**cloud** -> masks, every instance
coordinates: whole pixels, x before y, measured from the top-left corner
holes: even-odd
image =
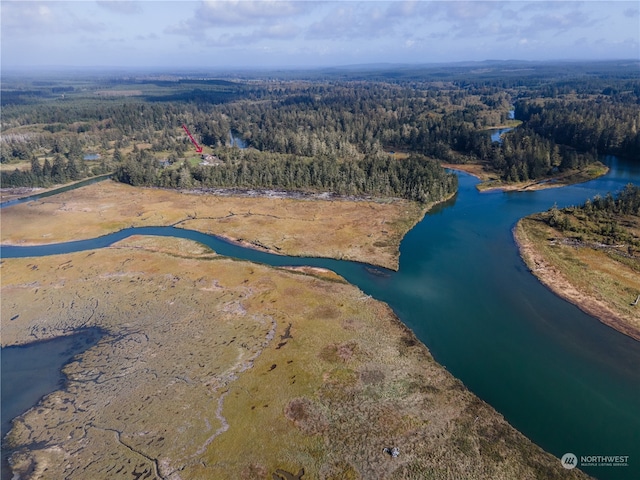
[[[310,24],[306,32],[306,38],[311,39],[338,40],[343,39],[376,39],[394,32],[396,26],[402,21],[402,11],[396,11],[391,16],[385,9],[381,8],[384,4],[379,5],[375,2],[365,3],[344,2],[333,8],[321,19]]]
[[[274,40],[279,41],[290,40],[296,37],[299,33],[299,29],[291,24],[278,24],[256,29],[248,33],[224,33],[215,37],[206,37],[206,45],[213,47],[228,47],[233,48],[242,46],[263,44],[268,40]]]
[[[530,38],[555,37],[587,29],[593,29],[602,24],[606,19],[593,17],[579,10],[573,10],[565,12],[556,11],[535,15],[525,21],[520,22],[517,32],[522,35]]]
[[[388,18],[405,18],[412,17],[419,14],[422,7],[425,3],[414,0],[409,0],[405,1],[401,1],[393,2],[387,7],[386,14]]]
[[[11,38],[37,34],[44,36],[53,34],[58,35],[72,35],[79,32],[100,33],[107,29],[103,22],[96,22],[87,17],[79,17],[74,11],[69,9],[70,3],[46,2],[2,2],[2,24],[3,36],[9,31]]]
[[[534,28],[540,31],[546,31],[550,30],[558,32],[561,32],[576,28],[585,28],[593,26],[598,22],[598,20],[589,18],[586,14],[580,11],[575,10],[564,14],[560,13],[549,13],[541,15],[537,15],[532,18],[530,22],[530,28]]]
[[[134,14],[141,13],[142,9],[139,3],[135,1],[129,0],[97,0],[97,5],[102,8],[116,13],[125,14]]]
[[[301,30],[299,26],[300,18],[317,8],[319,2],[287,1],[267,1],[234,0],[230,1],[209,0],[201,2],[192,17],[179,23],[167,26],[163,32],[167,34],[184,35],[197,42],[216,47],[230,47],[241,45],[255,44],[267,40],[291,40],[300,34]]]
[[[441,4],[444,8],[444,18],[449,21],[466,23],[470,22],[474,23],[479,20],[487,17],[491,13],[502,8],[504,4],[503,2],[462,1],[451,1]]]
[[[44,28],[49,29],[54,29],[58,25],[54,11],[50,8],[50,4],[43,2],[25,2],[21,3],[15,2],[2,2],[1,6],[2,10],[2,29],[8,31],[15,32],[39,30]]]
[[[241,0],[204,0],[198,9],[195,16],[199,22],[213,26],[239,26],[254,25],[295,16],[308,12],[315,4],[311,2],[291,1],[277,1],[265,0],[261,1]]]
[[[142,41],[151,40],[156,40],[160,37],[154,32],[144,35],[141,34],[135,36],[136,40]]]
[[[625,17],[631,18],[635,18],[640,17],[640,9],[636,8],[631,8],[624,10],[624,12],[623,13]]]

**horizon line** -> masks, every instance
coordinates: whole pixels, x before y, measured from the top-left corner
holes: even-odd
[[[561,59],[527,60],[514,58],[510,59],[461,60],[447,61],[421,62],[375,62],[317,65],[273,65],[269,66],[259,65],[239,65],[213,66],[203,67],[202,65],[182,66],[156,65],[142,66],[108,65],[0,65],[0,71],[22,71],[26,70],[35,71],[68,70],[104,70],[147,71],[151,70],[160,71],[183,71],[187,70],[202,71],[229,71],[240,70],[244,71],[305,70],[339,69],[350,68],[406,68],[444,66],[456,66],[479,64],[502,64],[513,63],[530,64],[585,63],[630,62],[640,65],[640,58],[621,58],[581,59],[571,58]]]

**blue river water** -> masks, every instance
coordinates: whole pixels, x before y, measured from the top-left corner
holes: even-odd
[[[332,269],[373,297],[388,303],[400,318],[428,347],[436,359],[476,394],[494,407],[515,427],[543,448],[559,457],[569,452],[579,456],[620,455],[629,457],[627,467],[591,466],[582,469],[599,479],[640,479],[640,343],[606,326],[553,294],[534,278],[519,257],[512,235],[513,226],[523,216],[550,208],[582,203],[588,198],[620,190],[628,183],[640,184],[640,165],[607,156],[610,172],[604,177],[582,184],[540,191],[516,193],[480,193],[475,189],[476,179],[461,173],[457,197],[434,209],[406,235],[401,245],[400,268],[395,272],[348,261],[280,256],[239,247],[212,236],[173,227],[153,227],[129,229],[96,239],[35,247],[2,247],[2,257],[39,256],[105,247],[132,234],[173,236],[192,239],[209,246],[219,254],[272,265],[310,265]]]

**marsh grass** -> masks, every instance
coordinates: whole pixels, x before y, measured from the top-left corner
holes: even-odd
[[[132,237],[110,249],[33,259],[5,259],[2,266],[2,345],[60,336],[80,326],[99,326],[109,336],[64,368],[69,380],[65,388],[48,396],[35,408],[15,422],[9,438],[18,472],[39,471],[43,478],[107,478],[119,475],[195,479],[257,478],[272,479],[275,472],[305,472],[304,478],[382,479],[386,478],[507,479],[553,478],[564,472],[558,460],[535,446],[435,362],[423,344],[398,321],[386,305],[366,297],[354,286],[309,275],[216,257],[190,241],[165,238]],[[397,445],[402,453],[394,459],[382,450]],[[586,478],[575,470],[562,478]]]
[[[569,220],[579,232],[573,231],[561,231],[548,225],[548,218],[551,213],[547,212],[528,217],[520,221],[515,231],[516,237],[521,245],[523,257],[534,274],[553,290],[613,327],[636,338],[640,338],[640,310],[631,304],[640,293],[640,254],[624,244],[607,244],[605,239],[600,233],[601,227],[598,223],[574,216]],[[630,216],[618,221],[618,225],[627,224],[625,228],[631,238],[640,238],[640,219]],[[576,291],[570,295],[562,287],[565,283],[573,287]],[[603,305],[604,309],[588,306],[591,300]]]
[[[246,245],[279,253],[298,256],[316,256],[354,260],[395,269],[398,265],[400,241],[409,229],[422,218],[428,206],[404,200],[369,201],[273,198],[186,193],[152,188],[137,188],[109,181],[105,181],[51,197],[44,201],[13,206],[3,210],[1,238],[3,244],[38,244],[92,238],[130,227],[171,225],[219,235],[234,240],[242,240]]]

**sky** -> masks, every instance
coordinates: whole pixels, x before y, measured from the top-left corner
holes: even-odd
[[[258,67],[263,68],[335,66],[380,63],[405,63],[414,64],[493,60],[575,60],[640,59],[640,2],[636,1],[376,1],[252,1],[246,0],[160,1],[156,0],[116,1],[69,1],[2,0],[0,4],[1,68],[36,67],[147,67],[212,69]]]

